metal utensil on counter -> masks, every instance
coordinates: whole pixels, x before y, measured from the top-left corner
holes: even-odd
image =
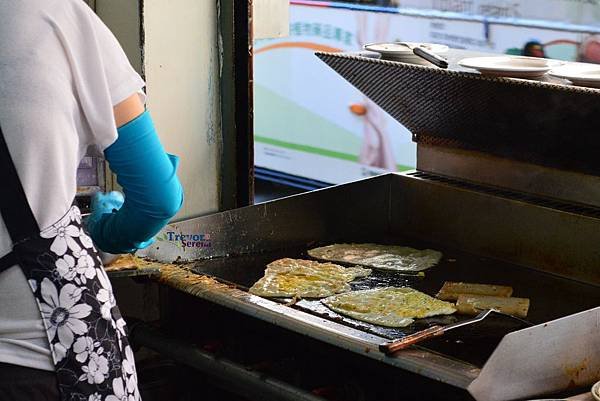
[[[448,61],[447,59],[436,54],[430,51],[424,47],[420,45],[414,45],[407,42],[398,42],[398,44],[405,46],[412,50],[414,54],[437,66],[441,68],[448,68]]]
[[[483,320],[493,313],[516,320],[527,326],[531,326],[531,323],[523,319],[507,314],[499,312],[493,309],[489,309],[481,312],[476,316],[470,319],[464,320],[447,326],[435,325],[428,328],[396,340],[394,340],[379,345],[379,350],[387,355],[389,355],[415,344],[428,339],[439,336],[450,330],[476,323]]]

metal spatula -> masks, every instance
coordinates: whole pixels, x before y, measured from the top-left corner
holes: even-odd
[[[491,314],[494,313],[517,320],[526,325],[531,327],[531,323],[517,317],[499,312],[492,309],[483,311],[473,318],[469,319],[453,324],[445,326],[435,325],[423,330],[396,340],[380,344],[379,349],[382,352],[388,355],[430,338],[439,336],[450,330],[465,326],[482,321]]]

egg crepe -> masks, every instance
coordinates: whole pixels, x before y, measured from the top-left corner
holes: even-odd
[[[452,303],[438,300],[426,294],[410,288],[386,287],[382,288],[349,292],[329,297],[320,301],[335,312],[362,321],[378,325],[390,327],[404,327],[410,325],[417,318],[423,318],[432,316],[453,314],[456,310]]]
[[[367,243],[365,244],[335,244],[309,250],[308,254],[316,259],[335,262],[345,262],[385,270],[418,272],[429,268],[437,264],[442,257],[442,253],[431,249],[419,250],[408,247],[393,245],[384,245]]]
[[[364,277],[370,274],[372,270],[359,267],[351,267],[347,268],[331,263],[322,263],[308,260],[285,258],[274,261],[268,265],[263,276],[250,288],[249,292],[255,295],[267,297],[321,298],[345,291],[351,291],[348,283],[359,277]]]
[[[109,263],[104,266],[106,272],[110,272],[126,270],[134,270],[139,268],[141,260],[139,257],[129,254],[124,254],[117,257]]]

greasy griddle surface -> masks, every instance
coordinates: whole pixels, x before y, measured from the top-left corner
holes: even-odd
[[[588,285],[518,266],[408,239],[388,239],[373,242],[411,246],[419,249],[430,248],[443,252],[443,257],[439,264],[425,271],[425,277],[397,273],[373,269],[372,276],[351,282],[353,290],[378,288],[389,286],[409,286],[434,297],[445,280],[508,285],[514,288],[513,296],[530,298],[531,304],[527,320],[535,324],[541,323],[600,305],[600,292],[597,287]],[[519,322],[500,317],[492,317],[480,323],[451,331],[441,337],[422,343],[424,347],[482,367],[504,334],[524,327]],[[322,243],[299,249],[290,249],[256,254],[235,256],[194,262],[192,268],[195,272],[210,275],[222,281],[233,284],[243,289],[248,289],[262,276],[267,264],[277,259],[285,257],[312,259],[307,253],[308,249],[329,243]],[[359,329],[391,339],[402,337],[435,324],[450,324],[469,317],[457,315],[436,317],[416,320],[414,324],[404,328],[387,328],[344,317],[330,310],[318,300],[301,300],[292,307]],[[289,299],[279,300],[286,303]]]

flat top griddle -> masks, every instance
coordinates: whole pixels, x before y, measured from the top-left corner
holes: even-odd
[[[350,283],[353,290],[369,289],[390,286],[409,286],[432,296],[440,289],[444,281],[460,281],[508,285],[514,288],[514,296],[530,298],[531,304],[527,320],[535,325],[600,305],[600,294],[597,287],[519,266],[411,239],[388,237],[382,240],[372,242],[411,246],[420,249],[429,248],[441,251],[444,255],[439,264],[425,271],[425,278],[374,269],[371,276]],[[507,318],[493,317],[475,325],[458,329],[421,344],[425,348],[481,367],[506,333],[525,327],[521,323]],[[262,276],[267,264],[277,259],[286,257],[312,259],[307,253],[308,249],[325,244],[316,243],[305,247],[258,253],[197,261],[187,265],[194,272],[211,276],[219,280],[246,290]],[[435,324],[450,324],[469,317],[459,315],[443,316],[417,320],[407,328],[388,328],[359,321],[339,315],[326,307],[318,300],[301,300],[291,307],[361,330],[390,339],[402,337]],[[283,303],[288,303],[291,299],[278,299]]]

